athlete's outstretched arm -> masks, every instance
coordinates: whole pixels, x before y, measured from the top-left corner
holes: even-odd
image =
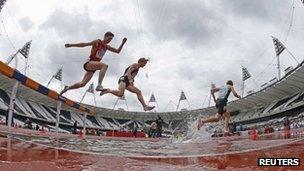
[[[234,96],[238,98],[241,98],[241,96],[237,94],[233,86],[230,86],[230,88]]]
[[[89,42],[85,43],[81,42],[82,43],[69,44],[65,44],[66,49],[67,48],[72,47],[81,47],[92,46],[97,43],[98,43],[98,40],[96,40]]]
[[[215,103],[216,103],[216,98],[214,92],[211,92],[211,95]]]
[[[212,88],[211,89],[211,93],[214,93],[219,91],[219,88],[215,87],[214,87]]]
[[[215,86],[213,83],[211,90],[211,95],[215,103],[216,103],[216,98],[214,94],[214,93],[219,91],[219,88],[215,87]]]
[[[109,51],[116,53],[120,53],[123,47],[127,40],[127,38],[124,38],[121,43],[121,44],[118,48],[114,48],[108,45],[107,48]]]

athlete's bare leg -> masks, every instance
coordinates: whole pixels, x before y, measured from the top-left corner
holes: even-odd
[[[108,65],[105,64],[99,72],[98,83],[97,88],[96,86],[96,91],[104,91],[105,90],[102,85],[102,82],[105,76],[108,66]]]
[[[105,76],[108,66],[108,65],[101,62],[95,61],[90,61],[86,66],[87,69],[90,70],[97,71],[95,70],[100,70],[99,73],[98,84],[96,88],[96,91],[102,91],[106,90],[102,87],[102,82]]]
[[[198,125],[197,126],[198,130],[206,123],[214,122],[218,122],[220,120],[221,116],[220,114],[216,113],[215,115],[203,120],[204,119],[199,119],[198,121]]]
[[[94,72],[86,72],[82,80],[82,81],[79,82],[74,84],[71,86],[65,86],[65,87],[61,92],[60,94],[62,95],[64,93],[69,90],[74,89],[80,88],[85,86],[91,79],[94,74]],[[95,61],[91,61],[86,64],[86,69],[92,71],[100,70],[104,68],[107,68],[107,65],[101,62]]]
[[[123,82],[121,82],[118,87],[118,90],[113,90],[107,89],[101,92],[100,94],[102,97],[102,95],[110,93],[118,97],[122,97],[124,94],[124,92],[126,88],[126,84]]]
[[[86,72],[82,80],[82,81],[76,83],[71,86],[65,86],[63,90],[60,92],[60,96],[61,95],[69,90],[74,89],[80,88],[85,86],[91,79],[94,74],[94,72]]]
[[[223,115],[225,118],[225,130],[226,132],[230,132],[229,129],[230,116],[230,112],[226,111]]]
[[[136,94],[138,99],[142,105],[145,111],[149,111],[155,108],[155,106],[148,106],[145,102],[141,91],[136,87],[132,85],[128,85],[130,86],[126,87],[127,90],[131,92]]]

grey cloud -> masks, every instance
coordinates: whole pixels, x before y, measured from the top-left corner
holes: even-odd
[[[88,11],[86,11],[83,13],[79,13],[75,12],[71,13],[66,12],[62,9],[56,9],[49,17],[40,27],[41,30],[53,29],[57,32],[60,37],[64,38],[71,37],[76,38],[80,38],[84,39],[89,31],[93,25],[93,22],[90,17]]]
[[[177,70],[178,75],[183,79],[186,79],[190,81],[191,79],[191,81],[197,79],[203,74],[204,70],[201,68],[194,67],[190,65],[186,66],[182,65],[183,66],[178,66],[176,70]]]
[[[33,21],[28,17],[24,17],[26,18],[19,19],[19,23],[23,31],[26,32],[30,30],[34,25]]]
[[[146,11],[145,16],[149,23],[150,24],[151,32],[154,32],[155,37],[164,40],[170,39],[184,42],[184,45],[188,45],[187,48],[194,46],[199,46],[202,44],[208,43],[212,40],[214,35],[220,35],[225,25],[226,25],[225,20],[223,20],[220,14],[207,8],[204,2],[200,1],[187,1],[185,4],[185,1],[168,1],[163,4],[165,5],[163,15],[159,14],[162,10],[161,4],[159,2],[151,1],[144,1],[147,2],[144,4]],[[156,24],[156,30],[152,30],[155,28]]]
[[[288,8],[285,8],[290,5],[291,2],[289,3],[285,1],[279,1],[259,0],[232,0],[234,1],[223,0],[221,4],[223,9],[224,10],[229,11],[228,14],[234,14],[234,16],[241,18],[246,18],[251,19],[249,20],[256,19],[262,21],[270,21],[275,22],[273,21],[280,22],[282,17],[278,17],[278,11],[279,13],[283,12],[287,12]]]
[[[75,40],[79,40],[77,39],[90,41],[99,38],[103,38],[103,34],[108,31],[112,31],[114,34],[123,32],[125,37],[126,36],[129,38],[135,39],[137,36],[134,31],[133,31],[128,28],[124,24],[118,25],[113,25],[113,23],[106,23],[110,20],[94,20],[90,18],[88,8],[83,12],[75,12],[71,13],[67,12],[62,9],[56,9],[40,27],[41,30],[46,30],[53,29],[62,39]],[[114,39],[111,43],[118,44],[122,41],[119,39]]]

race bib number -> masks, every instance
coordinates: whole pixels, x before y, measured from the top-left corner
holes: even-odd
[[[102,59],[106,51],[102,49],[101,49],[97,51],[96,56],[98,58]]]

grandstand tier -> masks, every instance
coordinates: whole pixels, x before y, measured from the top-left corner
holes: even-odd
[[[304,70],[302,62],[295,68],[281,79],[264,88],[241,99],[229,102],[227,107],[231,112],[233,121],[239,123],[248,124],[280,117],[297,115],[303,112],[304,100]],[[95,109],[96,115],[87,117],[87,127],[108,130],[127,128],[131,129],[135,124],[141,127],[149,126],[152,121],[156,119],[157,115],[161,116],[165,122],[165,129],[173,130],[185,123],[182,121],[189,119],[195,120],[198,116],[208,117],[216,112],[215,107],[211,107],[193,110],[173,112],[142,112],[115,110],[83,104],[78,104],[90,110]],[[24,122],[24,118],[31,118],[38,122],[53,124],[55,123],[57,101],[46,95],[40,93],[22,84],[19,85],[14,113],[18,116],[17,118]],[[3,116],[9,104],[12,88],[16,80],[7,77],[6,75],[0,74],[0,108]],[[60,117],[60,125],[71,127],[75,121],[78,121],[79,126],[83,126],[83,113],[78,110],[67,105],[63,105]]]

